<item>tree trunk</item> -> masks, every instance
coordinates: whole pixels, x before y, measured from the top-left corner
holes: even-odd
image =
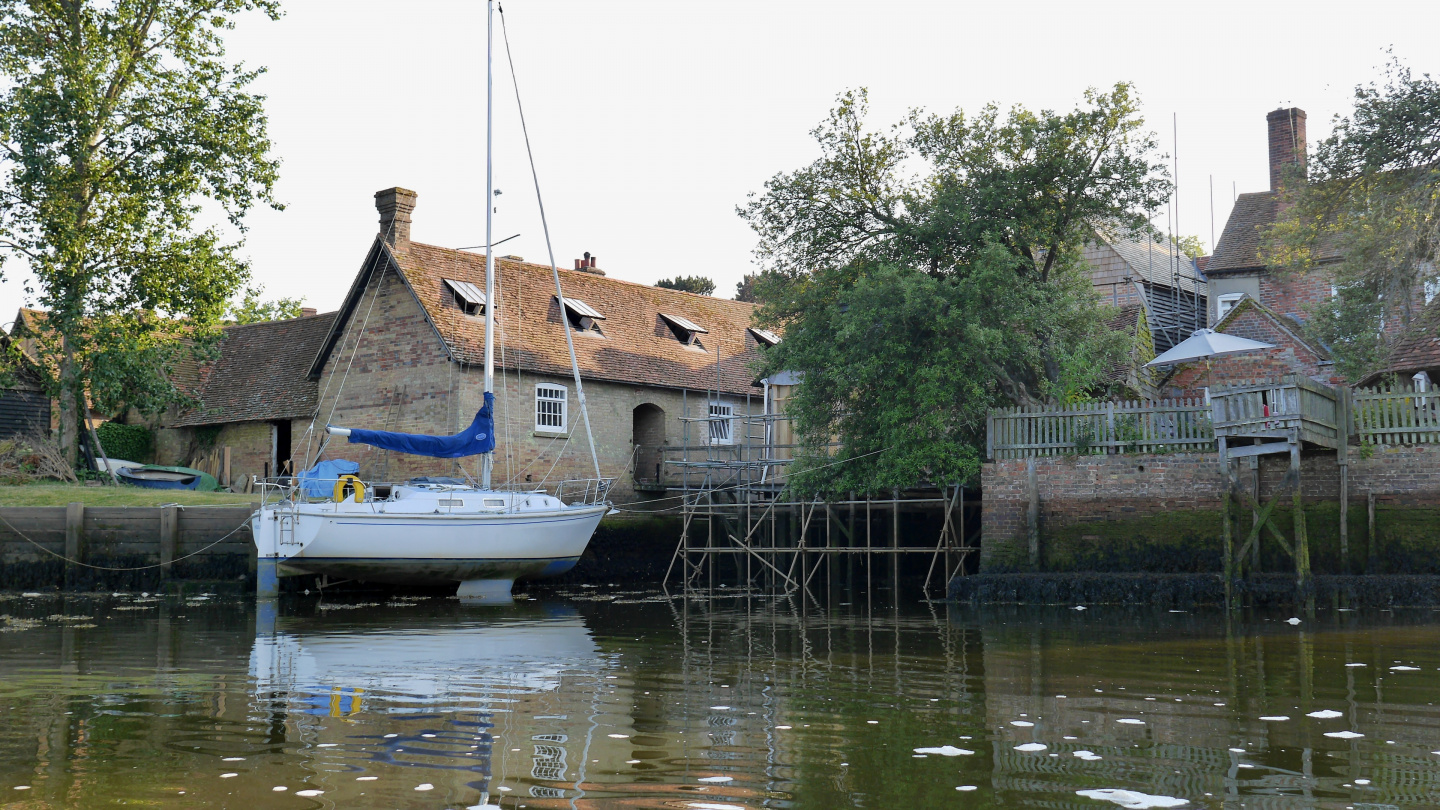
[[[83,395],[77,395],[78,383],[73,349],[69,341],[62,338],[64,347],[61,358],[60,381],[61,387],[60,391],[59,444],[62,455],[72,469],[76,467],[78,449],[80,410],[84,405]]]

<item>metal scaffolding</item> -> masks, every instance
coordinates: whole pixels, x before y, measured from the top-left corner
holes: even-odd
[[[865,587],[888,583],[893,593],[900,593],[903,559],[928,558],[922,587],[926,594],[937,588],[943,593],[952,577],[964,574],[968,556],[979,549],[967,545],[966,515],[978,513],[978,503],[966,503],[964,486],[950,485],[875,493],[852,493],[840,500],[795,497],[788,487],[786,472],[799,445],[779,440],[789,436],[789,417],[781,413],[752,413],[748,399],[745,414],[726,413],[707,402],[703,415],[692,415],[687,394],[681,446],[663,450],[668,489],[679,496],[683,529],[664,580],[668,586],[677,574],[684,590],[734,588],[750,591],[792,593],[818,587]],[[910,564],[908,573],[918,578],[918,568]]]

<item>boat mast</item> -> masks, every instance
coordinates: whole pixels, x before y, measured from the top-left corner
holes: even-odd
[[[486,271],[485,286],[484,393],[489,394],[494,392],[494,307],[495,267],[493,252],[493,215],[494,211],[493,174],[493,20],[494,0],[487,0],[487,49],[486,161],[485,224],[485,255]],[[482,462],[482,487],[488,490],[491,486],[493,452],[484,454]]]

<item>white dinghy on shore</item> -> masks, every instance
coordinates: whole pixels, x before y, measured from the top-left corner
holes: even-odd
[[[486,305],[485,314],[484,403],[469,427],[454,436],[419,435],[325,425],[327,436],[312,462],[315,466],[296,479],[261,482],[265,499],[253,519],[253,535],[258,549],[258,594],[277,594],[279,576],[308,574],[346,580],[429,586],[457,583],[459,596],[488,601],[509,601],[515,579],[559,575],[576,565],[602,517],[612,509],[607,499],[611,481],[601,477],[572,338],[567,324],[562,324],[596,478],[559,483],[553,492],[532,488],[514,492],[491,484],[495,443],[494,407],[495,307]],[[338,460],[318,462],[334,437],[395,452],[438,458],[482,457],[481,482],[449,478],[423,478],[395,484],[365,483],[357,474],[359,465]],[[492,128],[494,0],[487,0],[487,98],[486,263],[485,302],[494,301]],[[566,301],[551,248],[550,261],[557,300]],[[539,208],[548,250],[551,244],[542,200]]]

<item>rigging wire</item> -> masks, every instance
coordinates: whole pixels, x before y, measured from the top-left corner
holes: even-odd
[[[588,442],[597,479],[603,479],[601,472],[589,418],[587,405],[572,336],[565,310],[565,300],[555,259],[536,167],[523,109],[513,57],[508,39],[508,29],[502,5],[499,8],[503,38],[517,103],[517,110],[522,129],[537,200],[547,251],[561,316],[561,326],[564,331],[583,421],[585,425]]]

